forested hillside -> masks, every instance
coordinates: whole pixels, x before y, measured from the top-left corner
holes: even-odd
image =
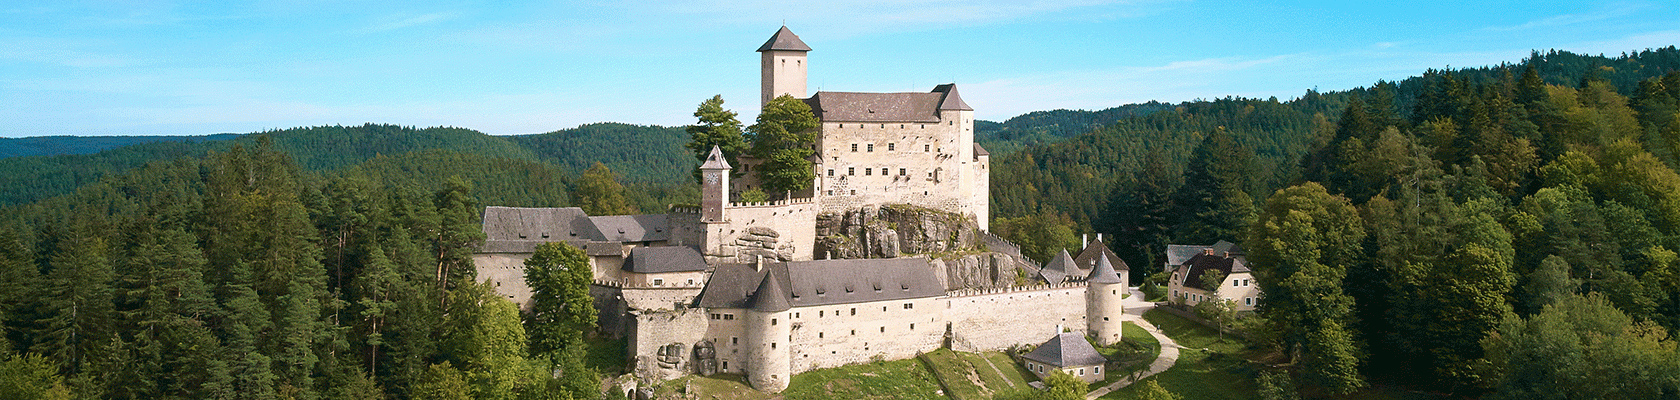
[[[109,149],[145,143],[162,142],[200,142],[232,139],[238,136],[233,134],[215,134],[200,136],[50,136],[15,138],[0,138],[0,158],[6,158],[24,156],[46,156],[76,154],[89,154]]]
[[[1056,220],[1117,234],[1118,251],[1144,276],[1167,243],[1204,244],[1223,239],[1241,243],[1264,291],[1259,340],[1279,354],[1306,396],[1345,395],[1375,382],[1464,396],[1503,398],[1661,398],[1680,392],[1680,356],[1673,333],[1680,325],[1680,173],[1680,51],[1670,47],[1610,58],[1558,53],[1537,54],[1522,63],[1483,68],[1431,71],[1419,77],[1344,92],[1312,93],[1291,102],[1231,98],[1182,104],[1169,111],[1130,118],[1064,142],[1031,147],[997,161],[993,181],[993,199],[999,218]]]
[[[261,135],[269,138],[277,150],[287,153],[307,172],[335,171],[382,157],[399,157],[415,151],[442,150],[485,157],[548,163],[574,176],[599,161],[615,170],[629,171],[622,179],[652,187],[685,185],[687,172],[674,173],[669,170],[688,171],[695,163],[681,146],[688,139],[680,128],[618,124],[597,124],[543,134],[507,137],[492,136],[468,129],[439,127],[421,129],[390,125],[369,124],[355,127],[331,126],[286,129],[242,135],[236,139],[211,141],[154,142],[116,148],[93,154],[0,158],[0,205],[22,204],[72,192],[99,179],[153,162],[185,157],[201,157],[211,151],[224,151],[237,143],[249,146]]]

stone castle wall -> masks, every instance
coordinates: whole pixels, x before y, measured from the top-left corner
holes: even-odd
[[[1073,331],[1082,332],[1086,329],[1085,316],[1085,285],[1080,283],[1051,286],[1039,286],[1023,288],[964,290],[939,298],[937,307],[944,307],[945,317],[952,323],[953,349],[960,351],[980,351],[1005,349],[1018,345],[1041,343],[1052,335],[1058,325]]]
[[[819,164],[815,189],[825,212],[840,212],[874,204],[901,203],[933,208],[974,216],[984,227],[987,221],[986,192],[975,184],[972,121],[972,111],[947,111],[941,113],[942,121],[922,123],[885,123],[823,122],[818,143],[823,159]]]
[[[476,281],[481,282],[492,282],[497,292],[519,306],[523,310],[530,310],[532,298],[532,290],[526,283],[524,277],[524,261],[530,258],[531,253],[475,253],[472,257],[477,273]]]
[[[727,224],[724,232],[717,236],[719,244],[703,250],[710,265],[719,262],[753,262],[759,256],[787,261],[812,260],[816,218],[819,206],[810,199],[794,199],[767,203],[733,203],[726,210]]]
[[[945,327],[943,315],[935,307],[937,301],[932,298],[923,298],[795,308],[791,310],[793,317],[791,367],[793,374],[814,369],[867,362],[877,357],[888,360],[905,359],[940,347]]]
[[[634,336],[629,341],[627,355],[633,362],[632,369],[642,376],[659,381],[669,380],[694,372],[693,364],[696,360],[692,352],[696,344],[704,340],[708,327],[705,309],[685,309],[650,311],[638,311],[626,317]],[[662,348],[679,350],[674,354],[660,354]]]

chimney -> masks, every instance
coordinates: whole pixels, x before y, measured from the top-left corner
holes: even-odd
[[[1096,236],[1096,238],[1098,241],[1102,241],[1102,233],[1097,233]]]
[[[1088,239],[1089,234],[1082,234],[1081,236],[1082,244],[1081,249],[1087,248],[1089,246]]]
[[[1055,333],[1056,335],[1060,335],[1061,334],[1063,330],[1063,326],[1061,324],[1057,324],[1055,329]]]
[[[756,255],[754,260],[753,267],[755,271],[763,271],[763,255]]]

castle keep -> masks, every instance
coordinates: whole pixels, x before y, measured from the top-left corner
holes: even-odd
[[[1080,251],[1077,259],[1064,253],[1043,267],[1021,256],[1015,246],[985,232],[989,218],[989,154],[974,142],[973,109],[962,100],[954,84],[939,85],[928,92],[901,93],[805,92],[809,47],[784,26],[761,46],[762,103],[784,94],[804,100],[819,119],[812,189],[775,202],[741,203],[739,193],[758,187],[754,160],[744,157],[734,166],[715,148],[701,166],[701,204],[674,208],[664,215],[588,216],[579,209],[488,207],[483,217],[487,239],[474,257],[481,280],[494,282],[501,294],[528,308],[531,294],[523,279],[523,264],[538,243],[563,241],[586,251],[596,281],[591,288],[603,332],[629,339],[629,361],[638,377],[650,383],[690,374],[739,373],[760,391],[781,392],[795,373],[875,359],[901,359],[943,347],[966,351],[994,350],[1039,343],[1065,327],[1108,344],[1118,341],[1128,267],[1098,240]]]

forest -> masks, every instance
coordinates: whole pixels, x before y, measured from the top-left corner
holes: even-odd
[[[1277,350],[1304,397],[1336,397],[1372,385],[1395,385],[1454,396],[1500,398],[1660,398],[1680,393],[1680,354],[1675,353],[1680,297],[1680,51],[1670,47],[1608,57],[1545,51],[1515,64],[1434,71],[1404,80],[1286,100],[1237,98],[1126,105],[1099,111],[1059,110],[1030,113],[1001,122],[976,121],[977,140],[993,152],[993,228],[1039,258],[1078,244],[1074,232],[1105,232],[1141,283],[1158,284],[1163,246],[1233,240],[1246,248],[1264,292],[1258,341]],[[462,128],[377,125],[294,128],[215,140],[143,143],[84,154],[0,158],[0,398],[596,398],[597,354],[612,347],[584,339],[588,319],[558,302],[526,315],[474,280],[470,258],[483,206],[582,206],[594,215],[654,212],[697,199],[690,137],[717,127],[698,111],[696,128],[603,123],[537,135],[497,137]],[[573,293],[580,282],[560,268],[533,268],[555,293]],[[556,266],[576,261],[576,254],[556,245],[539,258]]]

